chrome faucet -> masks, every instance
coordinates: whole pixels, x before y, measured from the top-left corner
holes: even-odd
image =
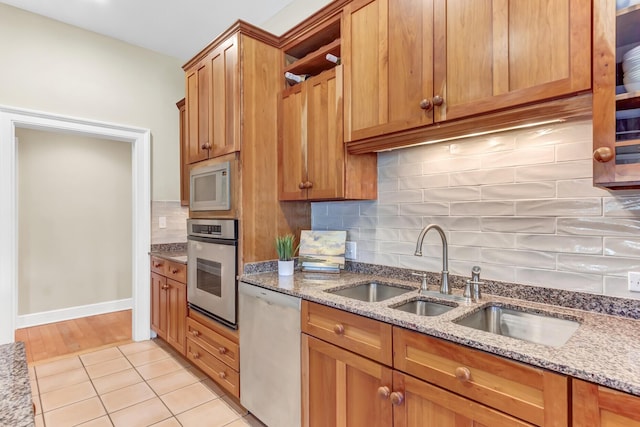
[[[445,294],[451,294],[451,290],[449,286],[448,279],[448,246],[445,234],[441,227],[435,224],[430,224],[422,229],[418,238],[415,252],[415,256],[422,256],[422,248],[424,237],[431,229],[435,229],[440,235],[442,242],[442,252],[443,268],[441,274],[441,278],[440,293]]]

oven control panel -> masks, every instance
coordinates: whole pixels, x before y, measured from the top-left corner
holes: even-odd
[[[187,234],[190,236],[204,237],[235,240],[237,239],[237,220],[221,219],[187,219]]]

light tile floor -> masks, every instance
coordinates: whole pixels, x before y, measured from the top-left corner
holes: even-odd
[[[261,423],[225,394],[222,389],[163,342],[158,339],[107,348],[78,356],[72,356],[46,363],[37,363],[29,367],[33,397],[36,408],[36,427],[69,427],[73,426],[96,427],[145,427],[149,426],[166,427],[240,427],[244,426],[265,427]]]

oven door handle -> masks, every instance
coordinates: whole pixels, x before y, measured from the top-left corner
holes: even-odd
[[[202,243],[217,244],[232,246],[237,246],[237,240],[223,239],[219,239],[207,237],[187,236],[187,240],[202,242]]]

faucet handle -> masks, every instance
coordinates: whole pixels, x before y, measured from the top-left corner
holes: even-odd
[[[421,277],[422,281],[421,284],[421,290],[427,290],[427,276],[428,276],[426,272],[420,272],[422,273],[416,272],[412,272],[411,275],[419,277]]]

